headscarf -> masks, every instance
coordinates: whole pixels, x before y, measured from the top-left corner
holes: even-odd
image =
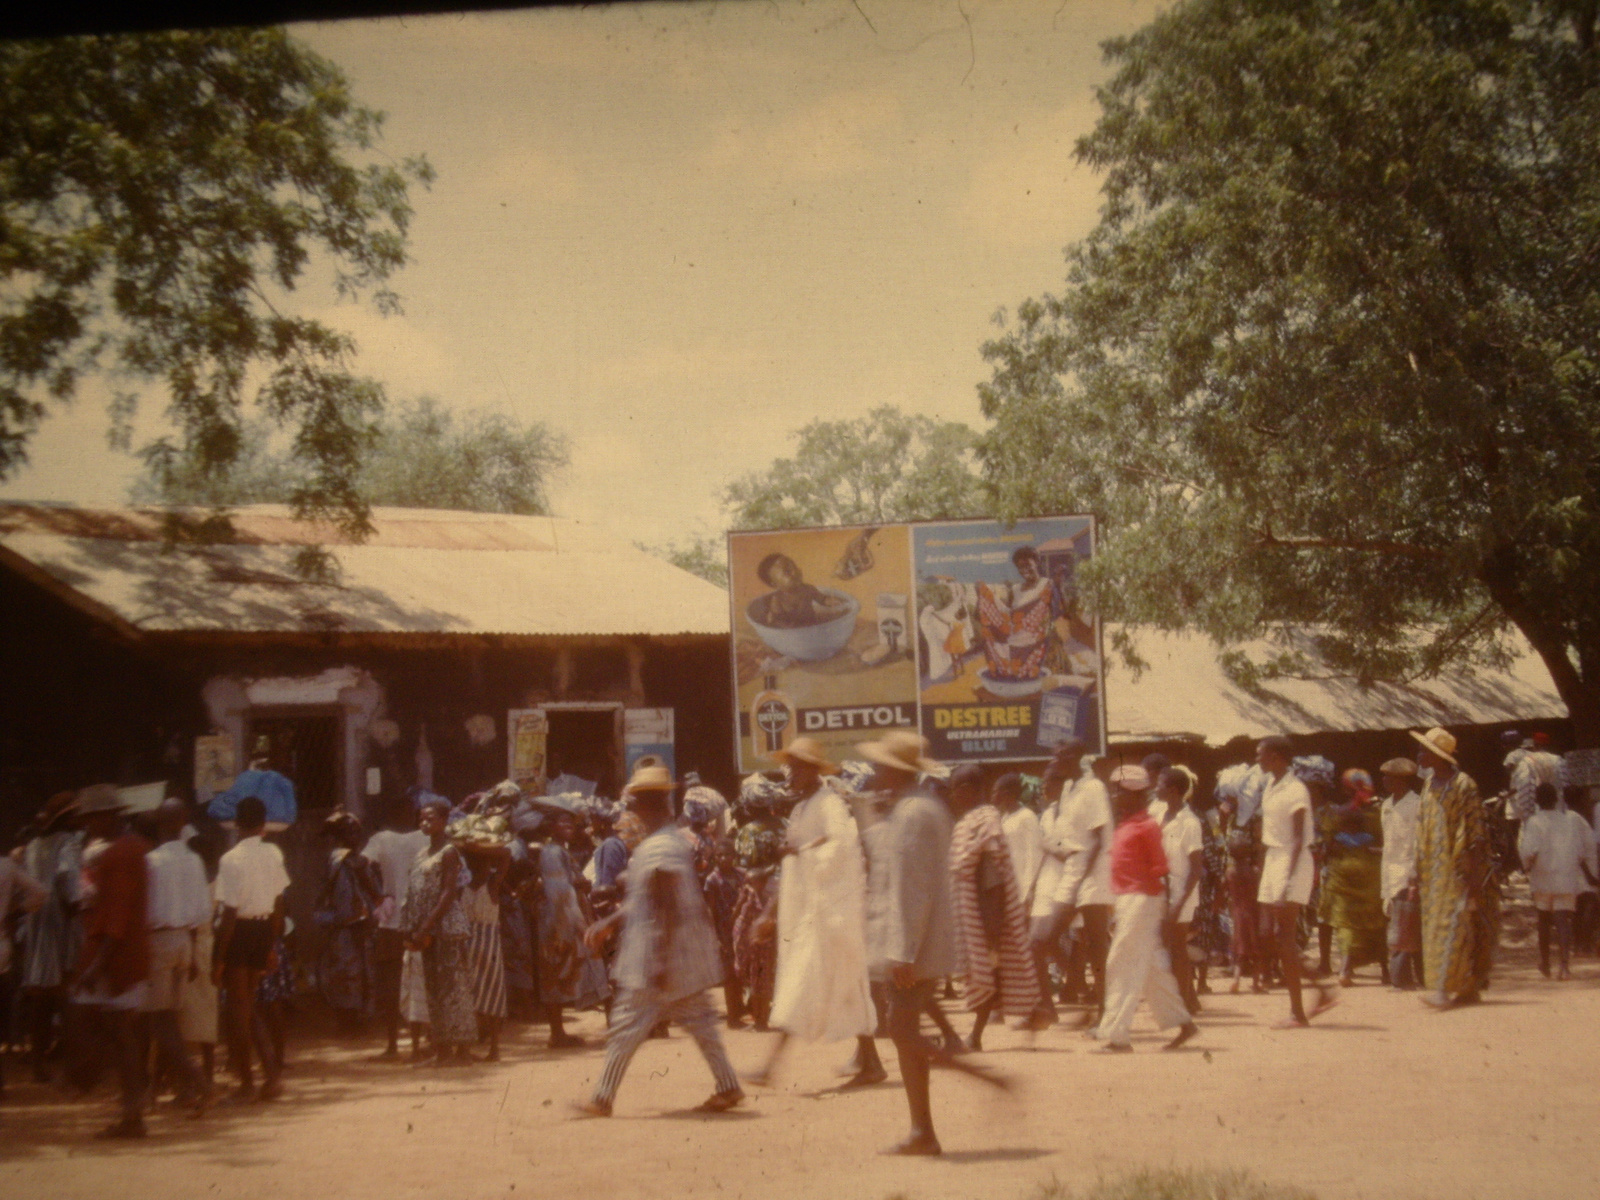
[[[1290,771],[1302,782],[1308,785],[1315,784],[1331,789],[1336,783],[1337,771],[1334,763],[1322,756],[1310,755],[1293,758],[1290,764]]]
[[[1343,773],[1342,780],[1350,795],[1352,803],[1358,807],[1371,801],[1375,793],[1370,775],[1364,770],[1353,768]]]

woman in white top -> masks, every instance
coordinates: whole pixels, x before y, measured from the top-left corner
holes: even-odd
[[[1289,771],[1293,748],[1286,737],[1270,737],[1259,742],[1256,760],[1269,779],[1261,800],[1262,841],[1266,851],[1257,898],[1269,915],[1271,941],[1275,944],[1290,1002],[1290,1016],[1274,1026],[1279,1029],[1304,1028],[1313,1017],[1336,1005],[1338,995],[1317,980],[1313,980],[1319,996],[1309,1016],[1302,1005],[1302,967],[1296,936],[1301,908],[1309,901],[1315,870],[1311,856],[1312,812],[1310,795],[1305,785]]]
[[[1168,909],[1163,931],[1180,995],[1189,1014],[1197,1014],[1201,1009],[1194,988],[1194,965],[1189,955],[1189,934],[1198,904],[1203,868],[1204,835],[1199,817],[1191,806],[1196,792],[1196,776],[1185,766],[1173,766],[1161,772],[1157,789],[1158,799],[1166,805],[1162,830],[1162,843],[1168,862]]]
[[[1536,812],[1523,821],[1519,837],[1519,850],[1527,875],[1537,917],[1540,972],[1549,979],[1551,934],[1553,925],[1559,950],[1559,980],[1571,980],[1570,958],[1577,893],[1596,885],[1595,843],[1590,835],[1590,824],[1575,812],[1557,810],[1559,797],[1554,784],[1540,782],[1535,787]]]

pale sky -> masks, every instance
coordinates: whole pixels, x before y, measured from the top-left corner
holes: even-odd
[[[365,306],[325,306],[308,290],[306,308],[357,335],[361,370],[384,381],[395,398],[430,393],[452,407],[491,408],[546,422],[571,436],[574,460],[552,491],[556,510],[649,543],[720,530],[718,490],[792,448],[785,436],[811,418],[852,418],[881,403],[980,425],[975,388],[988,372],[979,352],[996,311],[1061,285],[1063,248],[1095,224],[1100,180],[1070,156],[1098,115],[1091,88],[1106,76],[1098,43],[1136,28],[1155,12],[1153,0],[1044,0],[1036,2],[750,2],[648,5],[312,24],[294,31],[348,72],[359,100],[388,113],[384,151],[426,154],[439,174],[430,191],[415,190],[410,265],[395,279],[406,313],[384,319]],[[106,449],[104,411],[91,395],[51,418],[32,444],[33,464],[0,488],[5,497],[120,503],[136,465]]]

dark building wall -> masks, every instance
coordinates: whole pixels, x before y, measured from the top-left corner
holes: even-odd
[[[0,837],[9,838],[54,792],[100,782],[131,784],[184,776],[190,768],[193,735],[205,731],[198,681],[185,661],[130,647],[101,624],[9,569],[0,568]]]

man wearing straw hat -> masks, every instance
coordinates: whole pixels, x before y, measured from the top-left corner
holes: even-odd
[[[926,742],[917,733],[893,731],[880,740],[859,745],[858,752],[876,767],[872,787],[888,795],[894,803],[885,840],[889,848],[882,921],[874,925],[875,944],[868,948],[869,956],[882,964],[888,983],[890,1032],[895,1044],[911,1117],[911,1135],[888,1150],[890,1154],[937,1155],[942,1151],[931,1120],[930,1077],[934,1060],[1002,1088],[1009,1086],[1003,1078],[935,1048],[920,1032],[920,1016],[934,1002],[935,983],[956,970],[955,933],[949,889],[948,860],[953,821],[943,804],[918,785],[921,775],[942,775],[945,768],[925,757]]]
[[[1477,1001],[1487,984],[1494,941],[1498,934],[1498,895],[1492,878],[1493,864],[1484,809],[1475,780],[1460,770],[1455,757],[1457,739],[1440,727],[1410,735],[1419,743],[1418,764],[1431,774],[1422,792],[1417,837],[1417,872],[1421,909],[1424,976],[1427,990],[1421,999],[1436,1010]]]
[[[675,783],[664,764],[637,769],[626,790],[627,802],[649,831],[630,859],[625,901],[618,913],[590,927],[584,940],[596,953],[619,926],[622,934],[613,974],[620,993],[614,1008],[604,1067],[591,1099],[574,1107],[580,1115],[610,1117],[618,1088],[632,1058],[658,1022],[675,1019],[689,1031],[711,1069],[717,1090],[701,1107],[708,1111],[725,1112],[745,1098],[718,1032],[718,1016],[706,993],[723,979],[718,943],[693,867],[690,849],[673,824],[671,798]]]
[[[816,740],[803,736],[773,755],[785,766],[791,794],[798,798],[787,825],[776,910],[778,961],[770,1023],[781,1032],[766,1064],[750,1081],[768,1083],[790,1036],[827,1041],[856,1038],[858,1071],[845,1086],[865,1086],[887,1079],[872,1036],[877,1022],[869,982],[864,934],[865,872],[858,828],[848,805],[821,777],[839,772]]]

